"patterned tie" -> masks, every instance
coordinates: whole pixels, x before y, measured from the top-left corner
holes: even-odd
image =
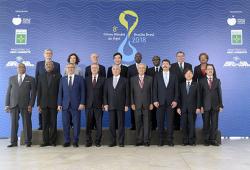
[[[180,67],[179,65],[181,72],[183,72],[184,68],[183,69],[182,63],[180,63]]]
[[[18,83],[20,87],[22,83],[22,75],[19,75],[19,78]]]
[[[139,82],[140,88],[143,88],[144,82],[143,77],[139,77]]]
[[[95,75],[92,83],[93,85],[94,88],[96,85],[97,81]]]

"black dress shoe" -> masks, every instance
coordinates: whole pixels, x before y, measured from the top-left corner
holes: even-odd
[[[11,144],[6,147],[17,147],[17,144]]]
[[[56,143],[51,143],[51,147],[52,146],[56,147]]]
[[[108,146],[110,147],[112,147],[116,146],[116,143],[113,143]]]
[[[164,142],[162,141],[160,141],[158,145],[158,146],[162,147],[160,146],[164,146]]]
[[[136,129],[133,125],[130,129],[131,130],[135,130]]]
[[[124,147],[124,144],[119,144],[119,147]]]
[[[151,145],[149,144],[151,143],[147,142],[143,144],[145,145],[143,146],[149,147]]]
[[[102,145],[100,143],[95,143],[97,144],[94,146],[99,147]]]
[[[137,142],[135,146],[142,146],[143,144],[144,143],[138,142]]]
[[[210,144],[210,142],[206,140],[204,143],[204,146],[209,146]]]
[[[78,143],[76,141],[74,144],[73,142],[73,147],[76,147],[74,148],[79,147]]]
[[[169,146],[173,147],[174,145],[175,144],[171,141],[170,141],[166,144]]]
[[[26,147],[31,147],[31,144],[26,144]]]
[[[44,147],[49,146],[51,145],[49,144],[44,143],[40,145],[40,147]]]
[[[188,142],[182,142],[184,143],[181,145],[186,146],[188,145]]]
[[[92,143],[87,143],[86,142],[85,147],[91,147],[92,145]]]
[[[219,143],[216,141],[211,141],[211,145],[215,146],[219,146]]]
[[[65,143],[64,142],[63,147],[69,147],[70,145],[70,143]]]
[[[42,127],[40,127],[36,130],[42,130]]]
[[[196,143],[194,142],[189,143],[190,146],[196,146]]]

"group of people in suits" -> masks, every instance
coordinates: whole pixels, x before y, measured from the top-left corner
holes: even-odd
[[[43,132],[43,142],[40,147],[51,146],[56,146],[57,134],[57,117],[58,111],[62,111],[62,117],[64,137],[64,147],[69,147],[72,142],[74,147],[78,147],[80,130],[81,115],[81,111],[85,109],[86,123],[86,147],[90,147],[94,143],[96,147],[101,147],[102,131],[102,123],[103,111],[109,112],[110,147],[116,146],[118,141],[119,147],[124,147],[125,131],[125,114],[130,108],[131,118],[131,130],[136,130],[136,146],[150,146],[151,131],[157,129],[159,133],[159,146],[163,146],[166,143],[170,146],[174,146],[173,137],[174,130],[182,129],[183,133],[183,145],[195,145],[195,122],[197,113],[202,113],[203,120],[204,142],[206,146],[211,145],[219,146],[219,144],[216,140],[218,125],[218,117],[223,108],[222,100],[221,85],[220,81],[216,75],[214,66],[208,63],[208,55],[202,52],[199,57],[200,65],[196,66],[193,74],[192,65],[185,62],[185,53],[181,51],[176,53],[177,62],[172,64],[168,59],[161,60],[159,56],[154,56],[152,60],[154,66],[149,69],[146,65],[142,63],[142,53],[135,53],[135,64],[128,66],[122,65],[122,54],[117,52],[113,56],[114,64],[108,68],[107,74],[104,66],[99,63],[99,54],[93,53],[90,57],[92,64],[85,68],[85,74],[78,64],[80,60],[76,53],[69,54],[68,63],[64,71],[64,77],[60,73],[60,64],[52,60],[53,53],[51,49],[44,50],[44,61],[39,61],[36,66],[36,74],[34,78],[26,74],[26,68],[24,64],[20,63],[17,68],[17,75],[10,77],[6,98],[5,109],[11,116],[11,144],[7,147],[13,147],[17,146],[17,137],[19,114],[21,113],[23,124],[26,147],[31,147],[32,130],[31,115],[36,96],[37,96],[37,105],[39,112],[39,127]],[[167,124],[167,138],[165,143],[163,134],[165,127],[165,121]],[[96,134],[94,142],[93,142],[91,131],[96,128]],[[73,128],[73,139],[70,138],[70,132]]]

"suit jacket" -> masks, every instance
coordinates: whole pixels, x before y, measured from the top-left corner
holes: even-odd
[[[152,67],[147,70],[147,75],[152,76],[150,77],[154,77],[156,73],[155,71],[155,67]],[[160,67],[159,72],[162,72],[162,67]]]
[[[99,65],[99,70],[98,75],[101,77],[106,77],[106,70],[104,66],[100,64]],[[85,70],[85,77],[88,77],[92,75],[91,70],[91,65],[90,65],[86,67]]]
[[[60,73],[51,73],[51,80],[50,84],[49,81],[47,77],[47,73],[39,75],[37,89],[37,106],[41,106],[39,107],[44,108],[50,107],[48,108],[57,108],[57,102],[58,96],[59,86],[61,75]]]
[[[140,87],[139,80],[139,75],[131,78],[130,83],[130,87],[131,105],[134,104],[135,104],[136,109],[142,109],[140,108],[149,109],[149,105],[153,103],[152,100],[152,94],[153,78],[149,76],[145,75],[144,76],[144,81],[143,88]]]
[[[123,65],[121,65],[121,71],[120,76],[127,78],[128,74],[128,67]],[[112,70],[112,66],[108,68],[107,77],[108,78],[113,77]]]
[[[18,106],[21,108],[28,108],[26,107],[31,106],[33,107],[35,102],[36,92],[35,79],[32,77],[26,74],[21,85],[22,86],[19,86],[18,81],[18,75],[12,76],[9,79],[8,89],[7,91],[5,105],[10,107],[11,108]]]
[[[157,73],[154,78],[153,93],[153,102],[159,102],[160,105],[164,105],[168,107],[174,101],[178,102],[178,94],[179,89],[178,84],[178,80],[176,75],[170,72],[169,77],[169,82],[167,88],[164,82],[163,76],[163,72],[159,73]]]
[[[68,84],[68,76],[65,76],[61,78],[59,88],[58,98],[58,102],[57,102],[60,107],[61,105],[63,110],[67,110],[68,109],[70,104],[71,104],[71,108],[77,111],[80,104],[85,104],[85,86],[83,77],[78,75],[74,75],[74,79],[72,88],[71,90]]]
[[[178,62],[171,64],[170,72],[174,73],[177,77],[178,79],[178,83],[181,84],[183,82],[185,82],[185,78],[183,73],[180,68]],[[187,69],[191,69],[192,71],[192,65],[188,63],[184,62],[184,68],[183,70]]]
[[[199,86],[197,82],[192,81],[191,85],[190,86],[189,92],[187,95],[186,82],[183,82],[180,86],[180,92],[179,99],[180,99],[178,103],[178,107],[181,108],[182,113],[186,113],[188,111],[190,113],[195,113],[197,108],[200,108],[200,93]]]
[[[194,74],[193,79],[194,81],[198,81],[198,82],[202,79],[206,77],[206,73],[204,76],[202,73],[201,68],[201,64],[196,66],[195,66],[194,70]],[[214,68],[214,75],[212,76],[216,77],[216,71]]]
[[[120,76],[119,80],[115,89],[113,86],[113,77],[107,79],[105,83],[104,92],[104,105],[109,105],[109,110],[124,110],[125,106],[129,106],[129,87],[128,82],[126,78]]]
[[[36,67],[35,76],[36,82],[36,86],[38,82],[38,76],[42,74],[46,73],[45,66],[45,61],[40,61],[38,63],[37,61]],[[53,72],[55,73],[59,73],[60,75],[60,64],[56,62],[53,61],[54,67]]]
[[[214,77],[213,80],[212,84],[212,88],[210,90],[208,83],[207,78],[204,78],[199,81],[200,88],[201,102],[201,107],[205,108],[204,109],[204,111],[209,111],[210,109],[219,110],[220,107],[223,108],[222,97],[221,84],[220,80]]]
[[[92,76],[88,77],[87,77],[85,81],[86,83],[86,108],[102,108],[103,103],[103,99],[104,89],[105,79],[104,77],[100,77],[98,76],[96,85],[93,88],[92,77]]]

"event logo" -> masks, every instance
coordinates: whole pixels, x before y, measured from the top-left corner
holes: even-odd
[[[15,44],[18,45],[26,45],[27,43],[27,29],[16,29],[15,36]]]
[[[30,61],[24,60],[22,56],[17,56],[15,61],[9,61],[6,63],[6,67],[17,67],[19,63],[23,63],[25,66],[30,67],[35,67],[35,64],[32,64]]]
[[[236,25],[237,19],[236,21],[236,17],[235,19],[233,15],[232,18],[228,18],[227,21],[228,25],[232,26]]]
[[[127,62],[133,61],[135,55],[137,51],[135,47],[132,45],[131,44],[130,38],[131,34],[134,30],[136,27],[138,23],[139,19],[138,14],[131,10],[126,10],[121,13],[120,13],[119,17],[119,21],[121,25],[122,25],[126,28],[127,32],[125,39],[123,40],[118,49],[118,53],[119,51],[123,56],[123,60]],[[128,22],[125,17],[128,15],[131,16],[135,18],[135,20],[131,27],[130,28]],[[125,54],[125,46],[128,42],[128,46],[131,48],[132,52],[129,54]]]
[[[232,58],[234,59],[230,61],[226,61],[224,64],[224,67],[229,67],[229,68],[231,67],[236,68],[240,68],[244,67],[242,68],[249,67],[250,67],[250,64],[246,61],[242,60],[240,57],[236,56]]]
[[[22,20],[18,14],[18,17],[14,17],[12,20],[12,23],[15,25],[20,25],[22,21]]]
[[[242,31],[243,30],[231,30],[231,44],[234,45],[242,45],[243,44]]]

